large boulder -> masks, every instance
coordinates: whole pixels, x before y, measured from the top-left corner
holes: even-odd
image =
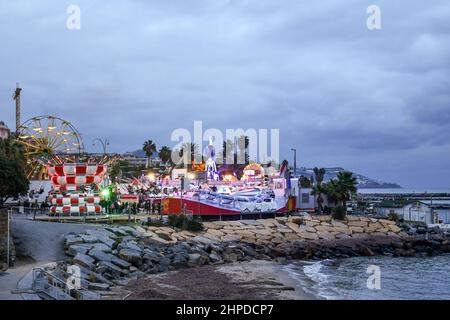
[[[78,244],[74,244],[69,246],[66,251],[66,254],[70,256],[75,257],[78,253],[85,254],[91,249],[91,246],[86,244],[80,243]]]
[[[198,253],[193,253],[188,255],[188,264],[189,266],[193,266],[202,265],[208,262],[208,257],[200,254]]]
[[[141,251],[134,250],[130,249],[123,249],[119,251],[119,257],[124,260],[127,261],[136,266],[140,266],[141,265],[143,260],[142,259]]]
[[[77,253],[75,257],[73,259],[74,264],[77,264],[85,267],[91,270],[93,270],[95,267],[94,263],[95,261],[93,258],[85,254],[79,253]]]

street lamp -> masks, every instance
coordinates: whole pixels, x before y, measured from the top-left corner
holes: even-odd
[[[103,149],[103,153],[106,154],[107,146],[109,146],[109,142],[107,138],[103,139],[103,140],[99,138],[95,138],[97,139],[94,139],[92,145],[95,146],[95,142],[97,141],[101,144]]]
[[[296,174],[296,151],[298,151],[294,148],[290,148],[292,149],[290,150],[294,152],[294,178]]]

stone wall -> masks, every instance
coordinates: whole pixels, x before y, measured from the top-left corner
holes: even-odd
[[[344,221],[332,220],[330,216],[305,216],[303,217],[296,217],[254,220],[226,221],[204,222],[205,231],[197,234],[185,231],[176,231],[170,228],[164,227],[148,227],[146,233],[150,237],[159,242],[166,243],[174,243],[180,240],[187,240],[199,236],[207,238],[217,242],[223,242],[236,241],[246,243],[261,245],[272,243],[277,244],[293,241],[304,240],[317,240],[322,239],[329,240],[336,239],[359,238],[371,236],[382,236],[387,235],[397,237],[401,236],[400,229],[393,221],[382,219],[375,219],[366,217],[350,216]]]

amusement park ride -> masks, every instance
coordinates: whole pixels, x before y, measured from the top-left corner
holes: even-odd
[[[130,183],[122,182],[123,185],[134,186],[137,190],[132,191],[119,185],[119,190],[126,190],[121,195],[122,202],[128,199],[145,199],[145,195],[135,196],[141,192],[147,190],[147,198],[157,196],[163,207],[163,213],[190,213],[194,215],[240,215],[244,213],[276,213],[288,210],[291,196],[289,188],[291,179],[287,172],[287,160],[283,163],[281,173],[271,176],[270,183],[266,183],[267,176],[261,164],[251,163],[244,168],[242,178],[238,180],[235,172],[224,174],[218,171],[215,160],[216,153],[213,144],[212,137],[202,153],[205,161],[202,167],[202,174],[194,170],[183,177],[169,178],[169,176],[150,179],[133,179]],[[81,135],[71,123],[58,117],[48,115],[36,116],[20,124],[20,99],[21,89],[18,84],[13,97],[16,103],[16,140],[23,145],[26,158],[26,172],[29,179],[50,180],[53,186],[48,199],[52,206],[50,210],[51,214],[64,215],[103,214],[100,202],[102,196],[101,189],[106,187],[105,178],[108,166],[119,157],[104,153],[99,155],[85,153]],[[156,195],[153,190],[165,190]],[[197,178],[190,182],[195,171]]]

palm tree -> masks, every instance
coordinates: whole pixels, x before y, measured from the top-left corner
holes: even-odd
[[[336,205],[340,203],[344,207],[346,207],[346,203],[350,198],[351,194],[357,192],[357,181],[356,177],[354,177],[352,172],[347,171],[343,171],[338,173],[336,178],[329,181],[325,186],[325,193],[330,201],[331,201]]]
[[[144,151],[147,157],[146,167],[148,167],[149,161],[151,157],[156,151],[156,147],[155,143],[151,140],[148,140],[144,142],[142,150]]]
[[[230,158],[234,151],[234,143],[229,139],[223,142],[222,159],[223,160],[222,164],[229,164],[227,160],[228,159]]]
[[[313,170],[315,178],[316,185],[321,185],[323,181],[326,170],[323,168],[321,168],[315,167]]]
[[[180,158],[181,156],[180,162],[184,162],[184,158],[183,158],[185,150],[186,151],[191,153],[187,155],[188,159],[187,158],[187,163],[184,163],[185,166],[191,166],[193,161],[198,157],[196,156],[201,156],[199,152],[199,148],[197,144],[193,143],[188,143],[186,142],[182,144],[179,153]]]
[[[314,196],[316,196],[317,205],[319,214],[323,213],[322,212],[322,204],[324,201],[322,195],[325,191],[325,189],[322,185],[323,180],[326,172],[324,168],[320,168],[316,167],[313,169],[314,175],[315,184],[314,186],[311,193]]]
[[[241,155],[243,155],[245,165],[249,164],[249,154],[248,149],[250,141],[249,142],[249,137],[243,135],[239,137],[237,142],[237,146]],[[237,154],[235,157],[235,163],[237,163]]]
[[[343,204],[344,208],[346,205],[346,201],[350,200],[351,194],[356,193],[357,191],[357,180],[355,176],[353,176],[353,173],[348,171],[342,171],[344,172],[339,172],[337,175],[337,180],[340,190],[341,196],[341,200]]]
[[[159,151],[158,154],[159,157],[163,163],[167,163],[167,162],[171,161],[172,150],[168,147],[166,146],[162,146]]]

